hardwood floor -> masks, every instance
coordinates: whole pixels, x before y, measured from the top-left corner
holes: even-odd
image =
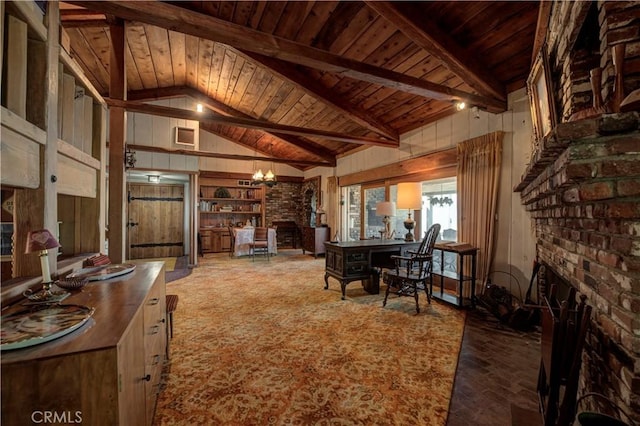
[[[516,331],[501,323],[482,307],[468,313],[447,425],[452,426],[505,426],[512,425],[511,412],[512,404],[524,409],[532,410],[537,413],[538,407],[536,388],[540,355],[540,333],[536,331],[527,333]],[[535,414],[524,420],[518,420],[512,424],[519,426],[540,424]]]

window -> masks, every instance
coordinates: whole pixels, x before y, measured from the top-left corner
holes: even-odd
[[[423,182],[423,200],[422,221],[425,225],[425,230],[433,224],[438,222],[441,226],[440,236],[441,240],[457,241],[457,204],[456,177],[436,180]]]
[[[360,239],[361,210],[361,189],[360,185],[354,185],[352,186],[344,187],[342,190],[341,204],[342,208],[343,220],[342,219],[343,227],[342,240],[347,241],[354,241]]]
[[[380,230],[384,232],[385,228],[384,224],[382,221],[383,217],[377,216],[376,208],[377,203],[385,201],[385,188],[382,186],[363,188],[363,223],[364,225],[362,238],[381,238]]]
[[[412,232],[416,239],[421,239],[424,233],[432,224],[437,223],[441,225],[439,240],[457,241],[457,182],[456,177],[422,181],[422,209],[411,213],[416,225]],[[386,186],[369,186],[353,185],[342,188],[342,220],[343,226],[342,240],[347,241],[355,241],[361,238],[380,238],[380,231],[385,229],[381,217],[376,216],[376,206],[378,202],[385,201]],[[400,238],[404,239],[407,232],[404,225],[409,213],[406,209],[397,209],[396,216],[391,218],[391,231],[394,235],[393,238]],[[389,200],[397,202],[397,184],[389,185]]]

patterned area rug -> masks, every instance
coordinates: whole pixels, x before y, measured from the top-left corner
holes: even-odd
[[[434,301],[428,308],[423,297],[421,313],[416,315],[414,298],[391,296],[386,308],[382,307],[383,295],[368,295],[357,281],[347,285],[347,300],[341,300],[339,283],[330,278],[329,290],[324,290],[324,259],[301,254],[299,250],[283,250],[270,261],[246,258],[230,259],[226,254],[205,258],[189,277],[169,284],[166,292],[179,295],[180,300],[174,316],[174,337],[171,343],[171,359],[164,371],[165,386],[160,394],[154,425],[280,425],[284,424],[355,425],[445,425],[464,325],[464,312]]]

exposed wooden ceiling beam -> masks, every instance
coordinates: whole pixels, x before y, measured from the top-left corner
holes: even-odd
[[[271,161],[275,163],[280,163],[292,165],[321,166],[330,166],[329,163],[318,161],[294,160],[290,159],[267,157],[242,155],[226,154],[204,151],[200,151],[176,149],[169,149],[145,145],[127,144],[127,147],[135,151],[140,151],[173,154],[196,156],[214,158],[218,158],[247,161]]]
[[[139,91],[129,91],[127,99],[133,101],[141,101],[157,99],[162,99],[187,96],[201,103],[206,107],[220,114],[231,117],[251,119],[254,118],[210,97],[203,94],[196,89],[184,86],[173,86],[164,88],[137,90]],[[332,152],[323,146],[313,141],[296,137],[291,135],[275,132],[264,132],[282,140],[285,143],[290,144],[322,159],[329,162],[335,163],[335,157]],[[232,141],[248,147],[249,146],[238,141]],[[250,149],[256,149],[252,145]]]
[[[534,39],[534,43],[532,53],[531,63],[533,64],[544,42],[548,27],[552,8],[553,2],[545,1],[540,1],[536,29]]]
[[[375,84],[416,95],[447,102],[462,100],[493,112],[502,112],[506,110],[506,101],[473,94],[350,59],[319,49],[189,10],[170,4],[157,1],[72,1],[70,3],[117,16],[129,20],[142,22],[163,28],[226,44],[239,49],[253,52]]]
[[[109,107],[125,108],[127,111],[197,121],[201,123],[208,123],[225,125],[263,130],[272,130],[280,133],[287,134],[328,139],[350,143],[391,147],[399,147],[398,142],[375,138],[349,135],[341,133],[283,125],[264,121],[244,118],[226,117],[219,115],[205,112],[200,113],[183,109],[148,104],[137,102],[117,100],[109,98],[105,100]]]
[[[293,64],[252,52],[242,51],[239,54],[247,56],[251,60],[259,63],[268,68],[282,78],[297,86],[301,90],[313,97],[320,100],[336,109],[352,121],[372,131],[394,140],[399,140],[398,132],[394,129],[374,119],[371,114],[354,105],[350,104],[348,100],[341,97],[333,91],[329,90],[324,86],[304,73],[294,67]]]
[[[428,16],[422,16],[412,9],[413,5],[409,2],[373,1],[369,0],[365,3],[401,31],[417,45],[442,61],[444,65],[469,85],[483,95],[506,101],[506,90],[503,84],[490,74],[487,67],[478,59],[474,53],[461,47],[454,39],[439,28],[436,22],[431,21]]]

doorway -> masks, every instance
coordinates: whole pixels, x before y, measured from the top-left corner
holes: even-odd
[[[141,259],[184,256],[185,252],[184,229],[183,219],[185,214],[184,191],[184,185],[162,184],[128,183],[128,221],[127,225],[128,245],[127,259]]]

